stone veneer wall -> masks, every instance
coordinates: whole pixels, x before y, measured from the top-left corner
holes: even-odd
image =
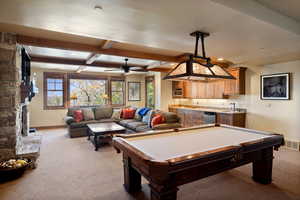
[[[22,106],[20,103],[20,94],[21,72],[20,66],[21,60],[19,53],[17,52],[16,37],[14,34],[8,33],[0,33],[0,160],[17,156],[16,155],[16,151],[21,145],[22,136],[21,133],[21,124],[22,119],[21,112]]]

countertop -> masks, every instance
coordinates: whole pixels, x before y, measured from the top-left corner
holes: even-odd
[[[246,113],[246,109],[235,108],[237,109],[234,111],[228,108],[222,108],[212,107],[198,106],[180,105],[170,105],[169,108],[180,109],[191,110],[207,112],[223,113],[228,114],[237,114]]]

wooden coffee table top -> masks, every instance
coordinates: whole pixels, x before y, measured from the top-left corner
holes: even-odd
[[[87,124],[88,127],[92,132],[97,133],[101,133],[112,132],[116,131],[116,132],[120,131],[124,131],[127,130],[123,127],[114,122],[108,122],[106,123],[101,123]]]

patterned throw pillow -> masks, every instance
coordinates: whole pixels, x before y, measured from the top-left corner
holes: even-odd
[[[74,119],[76,122],[80,122],[83,121],[83,114],[82,110],[75,110],[74,112],[73,110],[73,115]]]
[[[85,121],[94,120],[95,119],[94,114],[94,110],[93,112],[92,108],[84,108],[83,110],[82,108],[83,116]]]
[[[151,121],[151,127],[153,127],[158,124],[161,124],[165,122],[165,120],[163,116],[164,115],[159,114],[155,114]]]
[[[140,121],[142,120],[142,117],[139,113],[139,111],[143,108],[140,108],[136,110],[135,114],[134,119]]]
[[[150,126],[151,128],[151,120],[154,113],[154,110],[150,110],[150,112],[149,110],[145,116],[143,116],[142,121],[143,122],[147,124],[149,128]]]
[[[133,119],[135,114],[135,110],[131,108],[126,108],[128,109],[123,109],[122,116],[122,118],[127,119]]]
[[[119,109],[117,110],[113,110],[113,113],[111,118],[116,120],[120,120],[121,116],[121,110]]]

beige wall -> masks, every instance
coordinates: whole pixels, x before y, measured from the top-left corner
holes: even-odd
[[[39,69],[33,68],[31,73],[36,73],[37,86],[39,90],[39,92],[32,100],[29,105],[30,125],[31,127],[35,127],[50,126],[64,125],[64,121],[63,120],[65,116],[67,111],[66,109],[50,110],[44,110],[43,106],[43,73],[44,71]],[[58,70],[52,70],[56,72]]]
[[[263,67],[247,66],[248,68],[246,72],[246,95],[241,96],[237,99],[221,100],[203,100],[199,99],[187,100],[173,100],[173,103],[177,104],[178,103],[187,104],[202,105],[224,107],[229,107],[229,102],[236,102],[239,107],[247,109],[247,115],[246,126],[250,128],[280,133],[284,134],[287,139],[291,140],[300,141],[300,125],[299,121],[300,117],[300,87],[296,87],[300,85],[300,61],[294,61],[292,62],[282,63],[264,66]],[[292,72],[291,91],[291,100],[260,100],[260,75],[265,74],[280,73],[283,72]]]
[[[43,94],[43,72],[65,72],[67,71],[53,70],[48,70],[37,68],[32,68],[32,73],[36,73],[37,81],[37,87],[39,88],[39,92],[32,100],[29,106],[30,118],[30,126],[33,127],[54,126],[65,125],[64,120],[65,115],[66,117],[67,109],[48,110],[44,110],[43,103],[44,99]],[[126,100],[126,105],[137,106],[135,107],[140,107],[145,105],[145,74],[139,75],[128,75],[125,77],[126,83],[126,92],[125,96]],[[141,82],[141,101],[128,101],[128,81]],[[95,73],[82,73],[85,74],[91,74],[95,75]],[[105,73],[105,75],[117,75],[115,74],[109,74]],[[99,75],[103,75],[103,73],[96,73]]]
[[[168,111],[168,107],[170,103],[171,101],[172,103],[172,83],[171,81],[163,80],[163,78],[166,74],[167,73],[155,72],[154,71],[155,83],[155,108],[160,110],[167,111]]]
[[[126,75],[126,79],[125,77],[126,83],[126,105],[129,106],[137,107],[141,107],[145,106],[145,74],[133,74],[131,75]],[[140,82],[141,84],[141,101],[128,101],[128,82]]]

